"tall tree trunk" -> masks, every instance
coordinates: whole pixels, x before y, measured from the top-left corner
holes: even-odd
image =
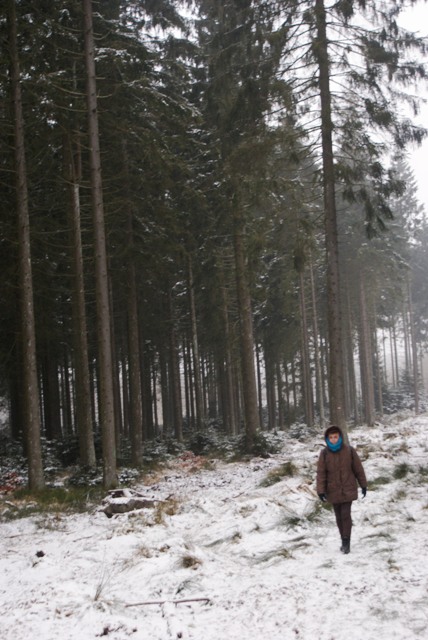
[[[262,382],[262,365],[260,352],[261,352],[260,344],[256,342],[256,368],[257,390],[258,397],[259,417],[259,423],[261,428],[265,427],[264,426],[263,415],[263,405]],[[265,360],[266,363],[266,357]]]
[[[122,333],[121,338],[122,342],[120,351],[121,355],[120,360],[120,385],[122,402],[123,424],[123,435],[126,439],[130,437],[130,391],[129,373],[128,344],[128,332]]]
[[[156,396],[152,396],[152,368],[154,368],[153,356],[148,345],[145,342],[142,324],[140,321],[140,346],[142,346],[142,356],[140,359],[141,379],[142,393],[143,429],[143,442],[144,440],[144,434],[148,438],[152,438],[155,436],[154,415],[154,410],[156,403]]]
[[[281,366],[279,360],[276,363],[276,378],[277,384],[278,406],[278,428],[283,431],[284,425],[284,419],[285,411],[283,393],[283,384],[281,370]]]
[[[419,413],[419,383],[418,362],[417,347],[413,306],[413,305],[410,283],[408,280],[408,298],[409,314],[410,336],[412,351],[413,386],[414,391],[415,413],[417,416]]]
[[[349,379],[350,401],[350,408],[352,412],[354,425],[359,423],[359,412],[357,394],[357,385],[355,372],[354,353],[354,348],[355,348],[353,336],[353,322],[349,292],[349,287],[347,287],[347,295],[346,297],[347,311],[346,315],[348,328],[347,329],[347,336],[348,342],[347,357],[348,359],[347,363]]]
[[[183,354],[182,358],[183,366],[184,391],[185,409],[185,416],[189,427],[192,431],[195,425],[194,416],[193,387],[191,379],[192,375],[191,354],[191,348],[186,336],[183,336]]]
[[[20,378],[21,376],[14,375],[10,378],[9,387],[10,408],[9,412],[11,433],[13,440],[20,441],[24,435],[23,443],[25,453],[28,446],[25,439],[26,434],[23,431],[23,425],[25,425],[25,418],[24,414],[25,412],[22,401],[22,387]]]
[[[323,429],[325,422],[324,391],[324,380],[322,372],[322,367],[320,350],[319,345],[319,336],[318,321],[317,302],[315,292],[315,288],[312,258],[310,261],[310,280],[311,290],[312,312],[312,319],[314,338],[314,354],[316,377],[316,394],[319,414],[320,426]]]
[[[115,444],[116,452],[120,450],[121,440],[123,432],[123,409],[121,392],[120,373],[120,345],[116,345],[116,333],[114,329],[115,325],[113,287],[111,282],[108,278],[109,292],[110,324],[111,350],[112,376],[113,384],[113,400],[114,418],[113,418],[115,437]],[[107,272],[110,270],[107,266]]]
[[[142,463],[143,449],[143,414],[141,358],[137,284],[134,251],[134,216],[131,206],[129,208],[126,221],[127,229],[127,259],[126,263],[127,277],[127,326],[128,342],[127,346],[129,373],[129,392],[130,406],[129,419],[130,425],[131,459],[134,466],[140,467]],[[129,191],[129,163],[127,146],[124,140],[122,145],[125,179],[126,177],[125,192],[127,199],[131,202]]]
[[[62,415],[63,433],[69,436],[75,433],[73,414],[76,400],[73,388],[75,383],[70,374],[69,349],[64,345],[62,356],[61,369],[61,393]]]
[[[361,272],[359,287],[360,317],[360,347],[361,369],[361,376],[365,414],[365,421],[370,426],[374,426],[375,416],[375,406],[373,376],[371,338],[371,333],[369,320],[367,311],[366,296],[363,274]]]
[[[392,388],[396,388],[395,364],[394,351],[393,337],[393,333],[391,324],[392,320],[390,320],[389,331],[389,335],[390,357],[390,361],[392,380]]]
[[[199,346],[196,313],[196,309],[194,289],[193,267],[191,257],[189,253],[188,260],[189,299],[190,306],[191,324],[191,337],[193,360],[194,392],[195,398],[195,414],[196,429],[201,430],[204,420],[203,407],[200,363]]]
[[[397,336],[395,320],[393,320],[393,333],[394,357],[395,367],[394,365],[395,372],[396,386],[398,387],[400,382],[399,371],[398,349],[397,340]]]
[[[405,369],[407,380],[411,375],[411,342],[409,336],[410,331],[408,324],[408,312],[405,301],[403,303],[402,315],[403,327],[404,355],[405,355]]]
[[[153,429],[153,437],[156,437],[159,431],[158,403],[157,400],[157,368],[154,362],[151,372],[151,381],[150,390],[151,388],[150,398],[153,398],[153,422],[154,420]]]
[[[304,277],[303,270],[300,270],[298,274],[299,276],[299,296],[300,308],[301,330],[301,366],[302,388],[304,402],[306,422],[308,427],[312,428],[314,423],[313,412],[313,399],[310,369],[310,363],[308,337],[308,328],[306,308],[306,303]]]
[[[287,426],[290,426],[291,422],[290,415],[290,389],[288,375],[288,367],[286,362],[283,363],[284,373],[284,379],[286,399],[286,422]]]
[[[224,336],[224,360],[225,382],[225,401],[224,408],[225,426],[229,435],[236,435],[239,430],[237,415],[237,408],[235,388],[236,388],[236,379],[234,375],[234,366],[232,352],[232,333],[229,320],[229,304],[228,293],[224,279],[224,271],[223,264],[220,264],[221,292],[222,315]]]
[[[384,412],[383,401],[383,380],[382,371],[381,360],[378,337],[377,336],[376,324],[377,312],[376,305],[377,304],[373,303],[373,316],[374,320],[373,339],[374,348],[376,363],[376,378],[377,386],[378,412],[382,417]],[[385,369],[385,362],[384,367]]]
[[[179,442],[183,442],[183,420],[182,405],[181,382],[179,362],[179,353],[177,341],[177,337],[175,323],[175,316],[171,291],[169,291],[169,319],[170,323],[169,332],[170,360],[169,381],[170,383],[175,437]]]
[[[235,262],[240,325],[241,365],[243,406],[245,422],[246,446],[249,451],[252,449],[256,432],[259,427],[259,422],[257,402],[257,391],[255,374],[253,333],[251,300],[247,276],[244,242],[243,224],[239,212],[235,211],[234,230],[234,240]]]
[[[114,400],[111,324],[105,228],[99,138],[96,83],[94,38],[92,16],[92,0],[83,0],[84,24],[85,61],[87,78],[87,88],[86,92],[88,116],[89,148],[91,175],[92,212],[93,216],[95,253],[95,277],[99,368],[99,406],[103,456],[103,482],[106,489],[115,487],[117,482]]]
[[[165,436],[170,434],[173,422],[171,410],[171,395],[170,390],[171,390],[169,370],[165,347],[166,339],[165,339],[160,346],[159,353],[160,382],[161,392],[162,420],[163,434]]]
[[[30,490],[41,490],[44,486],[44,478],[40,438],[41,432],[40,403],[37,367],[34,304],[32,274],[30,228],[27,177],[24,137],[24,126],[20,80],[20,69],[17,39],[17,24],[15,6],[15,0],[8,0],[9,40],[11,67],[11,80],[14,126],[14,150],[16,181],[19,257],[20,294],[21,300],[21,320],[23,367],[22,371],[24,412],[25,421],[29,485]]]
[[[345,398],[344,383],[340,288],[338,234],[335,189],[334,155],[332,137],[333,126],[331,111],[331,100],[329,68],[328,43],[326,29],[326,14],[323,0],[316,0],[315,5],[317,36],[314,46],[319,69],[319,89],[321,105],[321,124],[325,234],[327,266],[327,280],[329,351],[329,389],[330,421],[339,426],[346,432]]]
[[[378,412],[382,417],[384,412],[383,403],[383,399],[382,376],[382,371],[379,346],[375,334],[374,338],[375,342],[376,373],[376,377],[378,393],[377,398],[378,396]]]
[[[388,381],[388,371],[387,364],[386,347],[386,343],[385,328],[382,328],[382,360],[383,364],[382,377],[382,381],[386,388],[387,387],[388,387],[389,382]]]
[[[292,387],[293,403],[295,412],[297,411],[298,403],[297,392],[296,375],[296,371],[294,357],[291,361],[291,367]]]
[[[52,440],[60,440],[62,435],[61,424],[60,395],[58,365],[57,359],[50,349],[48,344],[45,350],[42,359],[42,402],[44,421],[44,426],[46,438]]]
[[[267,414],[268,422],[267,426],[270,431],[277,428],[276,420],[276,395],[275,372],[275,362],[273,356],[265,348],[265,370]]]
[[[129,381],[130,401],[130,425],[131,447],[131,458],[132,462],[136,467],[140,467],[142,463],[143,451],[143,427],[142,404],[141,378],[140,361],[140,350],[138,314],[138,304],[136,278],[135,265],[133,251],[134,244],[133,221],[133,217],[131,212],[128,213],[128,243],[127,276],[128,293],[127,300],[128,342]]]
[[[67,140],[64,145],[65,177],[68,185],[69,195],[69,220],[72,256],[71,267],[73,280],[72,293],[74,364],[76,383],[76,414],[79,448],[80,463],[84,466],[91,468],[96,467],[96,460],[93,431],[88,347],[83,258],[81,227],[79,182],[81,177],[81,160],[80,145],[78,141],[75,154],[72,148],[72,140]]]
[[[219,401],[217,371],[213,357],[210,357],[207,362],[205,375],[206,379],[207,399],[207,413],[210,418],[217,418],[219,414]]]

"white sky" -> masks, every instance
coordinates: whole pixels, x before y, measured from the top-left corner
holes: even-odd
[[[412,168],[418,184],[419,194],[419,199],[425,206],[426,211],[428,212],[428,139],[418,148],[409,148],[409,162]],[[412,31],[416,32],[421,36],[428,36],[428,2],[421,0],[412,8],[410,8],[405,12],[400,20],[400,24],[404,27]],[[421,125],[428,128],[428,103],[422,106],[420,114],[416,121]],[[423,87],[422,84],[418,89],[418,93],[425,96],[428,100],[428,79]]]

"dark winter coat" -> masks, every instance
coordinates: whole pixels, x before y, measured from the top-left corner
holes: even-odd
[[[364,470],[360,459],[355,449],[347,445],[343,444],[339,451],[333,452],[326,447],[321,451],[318,462],[317,471],[317,493],[326,495],[327,499],[330,503],[335,504],[354,501],[358,498],[358,483],[362,488],[367,486],[367,482]]]

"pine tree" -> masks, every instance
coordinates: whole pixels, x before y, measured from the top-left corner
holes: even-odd
[[[339,262],[339,250],[336,185],[340,177],[349,179],[347,195],[364,203],[369,233],[374,220],[382,224],[382,219],[391,215],[386,198],[391,188],[388,182],[383,181],[382,165],[379,160],[383,146],[375,144],[370,135],[373,127],[390,136],[397,145],[404,146],[408,141],[421,140],[424,132],[408,122],[400,120],[396,106],[397,86],[424,75],[423,65],[406,60],[407,52],[424,46],[422,41],[398,28],[396,19],[404,3],[391,2],[381,6],[374,2],[340,2],[326,8],[324,0],[316,0],[315,5],[299,2],[303,23],[309,26],[312,39],[308,59],[315,63],[320,107],[320,122],[323,176],[328,306],[330,420],[346,428],[344,357],[342,333],[342,309]],[[338,162],[334,131],[342,131],[348,139],[350,153],[349,162]],[[356,187],[362,175],[370,176],[377,190],[372,190],[376,197],[372,198],[369,191]],[[364,166],[359,165],[356,172],[355,149],[365,148]],[[343,83],[337,82],[333,92],[332,85],[337,72]],[[313,89],[312,76],[308,82],[312,97]]]
[[[29,489],[38,490],[44,488],[44,479],[40,437],[41,433],[39,391],[37,368],[35,321],[34,310],[34,297],[32,271],[29,207],[24,132],[24,119],[20,84],[21,80],[17,32],[17,22],[15,0],[9,0],[8,5],[9,37],[9,48],[11,71],[11,91],[13,107],[14,133],[14,147],[18,228],[21,317],[22,368],[24,412],[28,463]]]
[[[99,384],[99,405],[100,423],[102,436],[104,483],[105,488],[115,487],[117,483],[114,402],[113,389],[113,364],[110,308],[108,276],[102,182],[100,148],[97,105],[97,95],[95,65],[95,53],[92,14],[92,0],[83,0],[85,56],[87,79],[87,99],[89,150],[91,170],[92,209],[94,230],[95,273],[98,330]]]
[[[279,81],[279,67],[283,48],[286,41],[286,30],[275,30],[276,13],[268,6],[250,1],[242,2],[230,0],[226,3],[210,2],[201,3],[201,19],[199,23],[201,53],[208,59],[206,78],[203,87],[202,109],[217,153],[215,178],[221,183],[223,199],[222,206],[230,218],[227,229],[233,239],[236,285],[240,323],[242,389],[247,446],[251,450],[256,431],[259,427],[259,418],[254,361],[255,357],[250,274],[248,267],[248,243],[249,211],[254,204],[256,188],[263,172],[262,163],[269,149],[273,149],[274,139],[270,135],[267,117],[274,99],[283,100],[287,85]]]

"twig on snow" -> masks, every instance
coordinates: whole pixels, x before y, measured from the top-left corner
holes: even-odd
[[[185,603],[198,602],[202,602],[209,603],[211,599],[207,598],[191,598],[187,599],[184,599],[168,601],[168,600],[153,601],[149,601],[134,603],[129,603],[124,606],[129,607],[140,606],[153,605],[163,605],[167,603],[176,604],[174,605]]]

